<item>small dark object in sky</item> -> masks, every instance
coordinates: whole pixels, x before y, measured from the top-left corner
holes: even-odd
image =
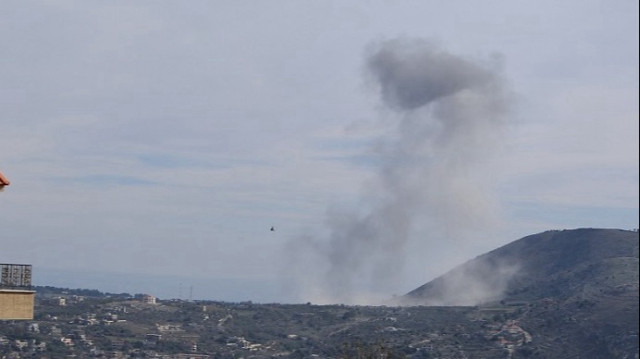
[[[270,231],[275,231],[275,228],[272,226],[270,229]]]

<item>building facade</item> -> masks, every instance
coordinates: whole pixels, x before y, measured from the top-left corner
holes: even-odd
[[[34,315],[34,308],[35,292],[31,288],[31,265],[21,264],[0,264],[0,320],[32,320]]]

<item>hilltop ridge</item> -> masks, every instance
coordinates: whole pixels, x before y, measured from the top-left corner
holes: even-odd
[[[623,286],[629,289],[638,288],[638,232],[629,230],[582,228],[570,230],[552,230],[524,237],[475,258],[406,294],[402,299],[406,303],[433,305],[473,305],[499,300],[536,300],[548,297],[568,299],[573,296],[586,295],[596,295]]]

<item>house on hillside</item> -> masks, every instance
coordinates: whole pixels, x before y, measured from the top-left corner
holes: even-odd
[[[142,302],[148,304],[156,304],[156,297],[155,297],[151,295],[146,294],[142,296]]]

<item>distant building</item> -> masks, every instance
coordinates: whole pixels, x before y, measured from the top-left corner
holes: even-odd
[[[27,328],[28,333],[29,332],[36,333],[40,333],[39,324],[37,323],[30,323]]]
[[[34,315],[34,304],[35,292],[31,288],[31,265],[21,264],[0,264],[0,320],[32,320]]]
[[[145,303],[150,304],[156,304],[156,297],[152,296],[147,294],[142,297],[142,301]]]

